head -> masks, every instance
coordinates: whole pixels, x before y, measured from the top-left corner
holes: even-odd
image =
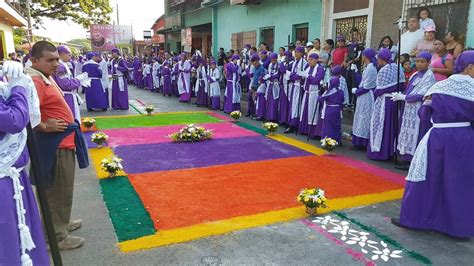
[[[384,36],[381,41],[379,45],[379,48],[386,48],[391,49],[393,45],[393,41],[390,36]]]
[[[416,57],[416,67],[417,71],[423,72],[427,70],[429,68],[431,60],[431,55],[429,52],[425,51],[418,53]]]
[[[290,62],[292,59],[293,61],[293,56],[291,51],[286,51],[285,54],[285,61]]]
[[[313,53],[308,56],[308,63],[310,67],[313,67],[317,65],[319,57],[316,53]]]
[[[470,51],[465,51],[460,54],[456,60],[454,70],[455,73],[459,73],[464,75],[468,75],[473,78],[474,78],[474,50],[468,50]]]
[[[403,54],[401,54],[400,57],[400,62],[402,65],[407,61],[409,61],[411,64],[410,59],[410,58],[409,54],[405,53]]]
[[[439,54],[442,55],[443,55],[447,52],[446,47],[446,42],[443,40],[435,40],[434,45],[434,51]]]
[[[343,69],[341,66],[337,65],[338,66],[334,66],[331,70],[331,75],[336,77],[340,77],[342,75]]]
[[[295,45],[296,47],[294,48],[302,46],[302,44],[301,40],[296,40]]]
[[[374,63],[372,64],[376,65],[376,53],[375,49],[371,48],[365,48],[362,54],[362,60],[364,64],[364,65],[368,65],[370,63]]]
[[[377,58],[377,62],[380,67],[382,67],[386,65],[387,64],[391,63],[391,54],[390,50],[386,49],[387,48],[383,48],[379,50],[379,53]]]
[[[321,48],[321,42],[319,38],[317,38],[312,41],[314,42],[312,42],[315,49],[320,50]]]
[[[340,34],[340,35],[337,36],[337,47],[343,47],[347,44],[345,42],[345,38],[344,36]]]
[[[233,54],[235,55],[231,56],[231,61],[235,64],[237,64],[237,61],[240,60],[240,56],[238,55]]]
[[[289,51],[294,51],[296,47],[294,43],[289,43],[288,48]]]
[[[222,48],[219,48],[219,52],[224,52],[224,48],[220,47]]]
[[[270,56],[271,63],[275,64],[278,60],[278,54],[274,53],[271,53]]]
[[[115,48],[111,50],[112,55],[112,59],[113,57],[114,59],[120,57],[120,50],[116,48]]]
[[[268,44],[264,42],[263,42],[261,43],[260,43],[259,47],[260,51],[268,51]]]
[[[31,57],[30,59],[32,63],[32,67],[37,70],[44,74],[45,76],[49,76],[55,73],[58,67],[59,63],[59,54],[55,46],[49,42],[45,41],[37,41],[33,46],[31,50]]]
[[[323,45],[323,49],[327,51],[329,51],[333,49],[334,49],[334,41],[331,39],[326,39]]]
[[[64,45],[61,45],[57,47],[57,48],[59,55],[60,59],[64,62],[70,62],[72,58],[72,54],[70,49],[69,47]]]
[[[352,42],[359,42],[360,40],[360,34],[359,30],[355,27],[354,26],[351,30],[351,36]]]
[[[333,76],[335,77],[331,77],[329,81],[329,90],[333,89],[334,88],[338,89],[340,85],[340,78],[337,76]]]
[[[297,47],[295,49],[295,59],[297,59],[297,60],[303,57],[304,53],[304,48],[301,46]]]
[[[93,52],[89,52],[86,54],[86,58],[87,60],[91,60],[97,55]]]
[[[257,52],[257,48],[254,46],[253,45],[250,49],[251,53],[256,53]]]
[[[404,61],[402,67],[403,65],[403,67],[406,73],[407,72],[411,72],[412,70],[411,63],[408,59],[408,61]]]
[[[421,8],[418,12],[418,18],[424,20],[428,18],[431,18],[431,14],[429,10],[430,9],[425,8]]]
[[[445,41],[448,42],[459,42],[460,38],[459,33],[456,31],[451,30],[451,31],[448,32],[445,37]]]
[[[258,53],[257,55],[256,53],[252,55],[251,60],[251,64],[256,68],[258,68],[260,65],[260,59],[258,55]]]
[[[419,21],[417,17],[411,17],[408,21],[408,30],[411,32],[413,32],[419,29],[420,28]]]
[[[306,45],[306,50],[307,52],[311,51],[314,47],[313,43],[312,42],[308,42]]]
[[[266,50],[261,51],[260,54],[259,52],[260,58],[262,61],[267,59],[267,57],[268,55]]]
[[[285,52],[286,51],[284,47],[280,47],[278,51],[278,53],[280,56],[284,56]]]
[[[210,60],[210,66],[212,70],[213,68],[213,71],[216,67],[216,61],[214,60]]]
[[[436,33],[436,31],[435,27],[431,26],[429,26],[425,28],[424,37],[425,40],[430,41],[434,41]]]

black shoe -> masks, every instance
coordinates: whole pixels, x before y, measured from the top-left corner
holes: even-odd
[[[405,170],[409,170],[410,164],[409,162],[398,162],[400,163],[396,163],[395,166],[396,169]]]
[[[264,118],[260,117],[259,116],[258,118],[254,120],[258,121],[264,121]]]
[[[295,129],[291,127],[288,127],[284,132],[284,134],[294,133],[295,131]]]
[[[354,150],[364,150],[364,148],[359,146],[353,146],[349,149]]]
[[[396,218],[392,217],[391,219],[391,223],[396,226],[398,227],[405,228],[407,228],[401,224],[399,218]]]
[[[321,137],[320,136],[314,136],[309,138],[313,140],[319,140],[317,141],[321,140]]]

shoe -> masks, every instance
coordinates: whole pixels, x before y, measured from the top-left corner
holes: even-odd
[[[396,218],[392,217],[391,219],[391,223],[396,226],[398,227],[405,228],[405,226],[403,226],[400,222],[399,218]]]
[[[59,249],[64,251],[67,250],[72,250],[80,247],[84,244],[85,240],[84,238],[68,235],[65,239],[59,242],[58,241],[58,245]]]
[[[409,170],[410,164],[411,163],[405,162],[400,162],[396,164],[395,163],[395,167],[396,169],[405,170]]]
[[[69,232],[71,232],[78,229],[82,226],[82,220],[80,219],[75,219],[77,220],[70,221],[69,225],[68,223],[68,228],[67,228]]]
[[[295,129],[291,127],[288,127],[284,132],[284,134],[287,134],[295,132]]]
[[[252,115],[250,114],[246,114],[245,117],[250,117]]]
[[[264,118],[258,117],[258,118],[254,120],[258,121],[264,121]]]

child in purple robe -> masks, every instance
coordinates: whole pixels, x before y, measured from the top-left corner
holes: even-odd
[[[341,128],[342,111],[344,99],[344,92],[340,88],[340,78],[334,75],[329,81],[329,85],[328,90],[323,93],[319,98],[319,103],[321,107],[321,120],[317,122],[322,124],[322,129],[321,138],[331,138],[335,140],[340,144],[341,144],[342,129]]]
[[[220,105],[221,95],[219,82],[221,75],[219,70],[216,65],[216,61],[212,60],[210,62],[210,67],[207,78],[208,78],[209,86],[209,93],[211,100],[211,109],[214,110],[218,110],[220,109]]]

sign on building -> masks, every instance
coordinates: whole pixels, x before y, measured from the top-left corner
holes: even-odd
[[[133,37],[131,26],[127,25],[119,25],[97,24],[93,24],[90,29],[91,41],[91,45],[93,50],[104,51],[109,51],[114,48],[119,44],[131,44]]]
[[[184,49],[184,51],[189,52],[191,51],[192,45],[192,30],[190,27],[181,30],[181,42]]]

